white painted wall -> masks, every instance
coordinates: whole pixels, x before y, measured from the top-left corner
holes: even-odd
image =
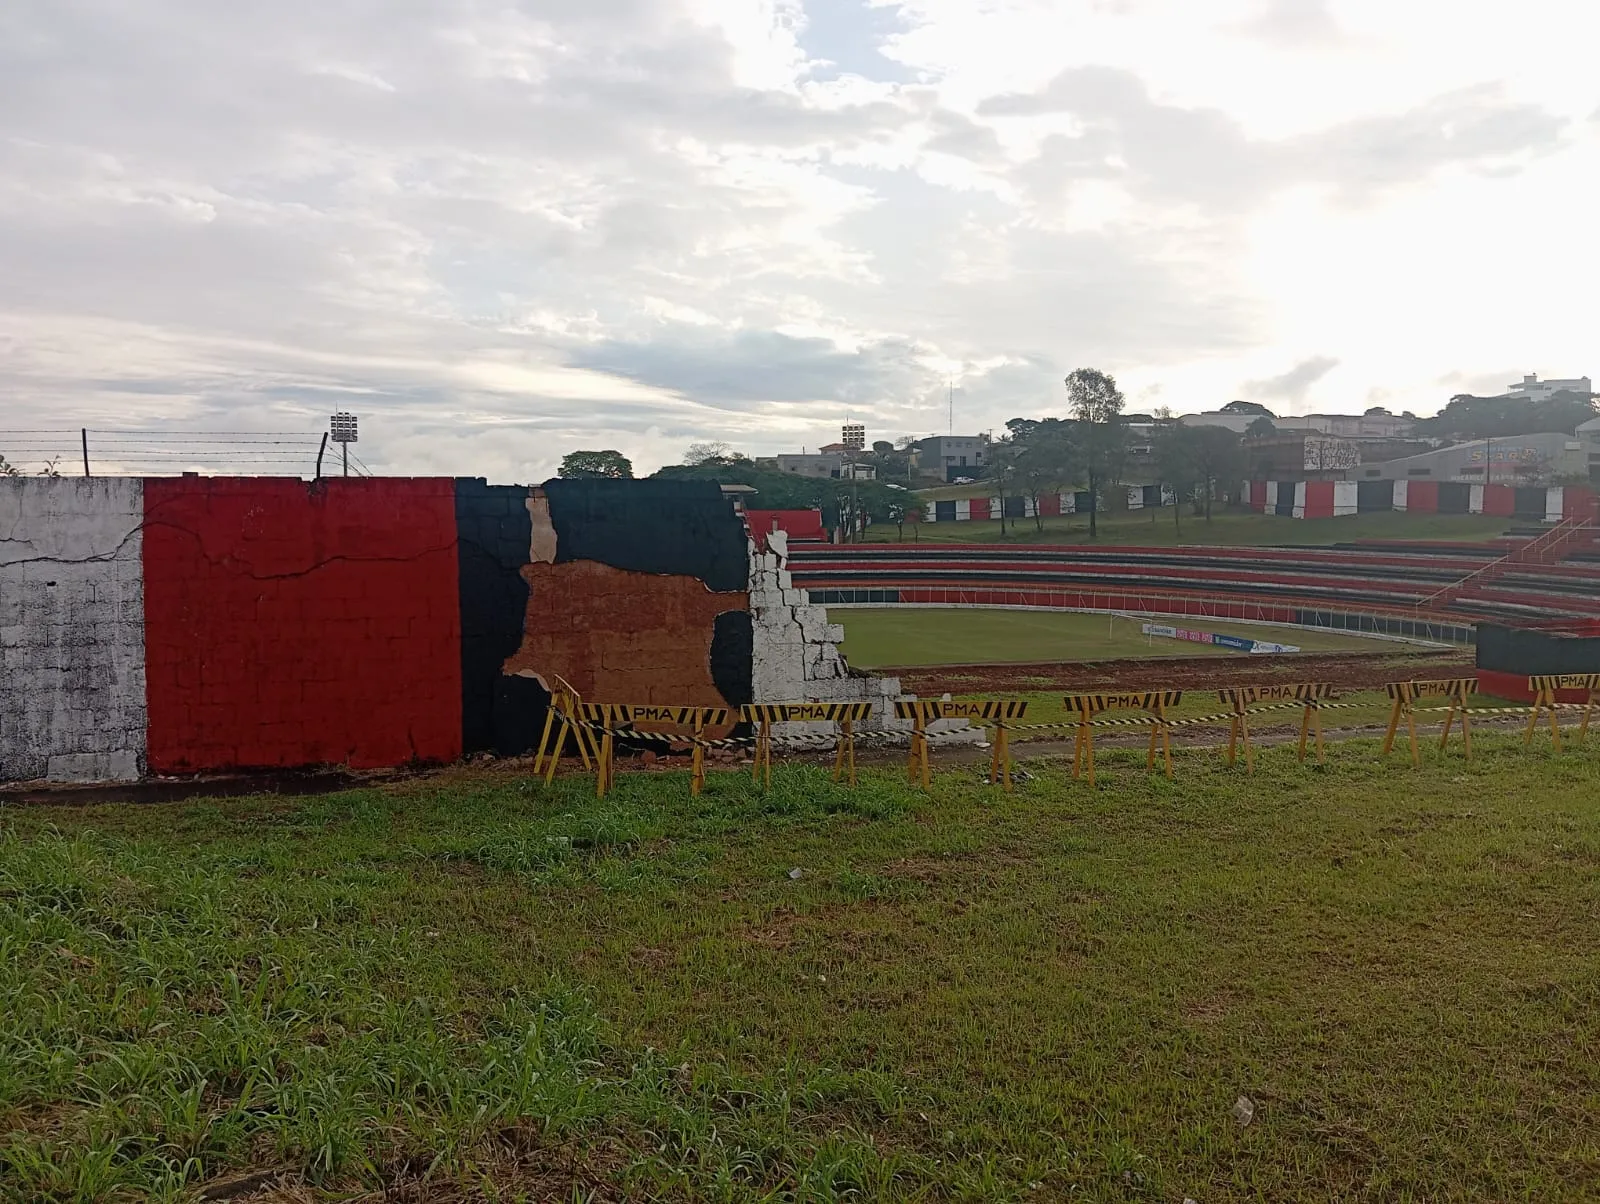
[[[1353,481],[1336,481],[1334,485],[1334,516],[1341,516],[1355,515],[1358,511],[1358,484]]]
[[[142,559],[142,481],[126,478],[21,478],[0,478],[0,779],[109,780],[137,778],[142,770],[146,745],[146,709]]]

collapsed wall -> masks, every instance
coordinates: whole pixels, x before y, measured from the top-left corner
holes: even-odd
[[[782,535],[758,549],[728,498],[712,482],[555,480],[537,488],[448,479],[301,480],[188,477],[156,479],[0,479],[0,778],[82,780],[335,764],[360,768],[447,762],[478,752],[525,754],[538,743],[552,690],[567,682],[591,701],[739,706],[750,701],[871,701],[876,725],[892,727],[899,682],[851,673],[837,649],[843,632],[791,585]]]

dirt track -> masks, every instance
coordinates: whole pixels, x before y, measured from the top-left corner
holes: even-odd
[[[1005,691],[1179,688],[1195,689],[1234,685],[1323,681],[1345,689],[1377,688],[1394,679],[1470,673],[1473,665],[1472,650],[1412,651],[1397,643],[1393,651],[1266,656],[1141,658],[1099,662],[1054,662],[1009,664],[924,666],[900,668],[884,667],[873,672],[900,677],[904,690],[921,695],[989,693]]]

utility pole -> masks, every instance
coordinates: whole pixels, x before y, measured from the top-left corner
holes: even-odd
[[[953,380],[948,383],[948,421],[947,434],[953,436]]]

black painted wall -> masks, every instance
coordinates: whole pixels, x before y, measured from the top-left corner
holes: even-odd
[[[544,484],[557,541],[557,563],[588,559],[626,570],[698,577],[713,591],[740,591],[748,589],[748,548],[744,525],[715,482],[658,480],[552,480]]]
[[[1477,667],[1487,671],[1524,675],[1564,674],[1600,672],[1600,637],[1585,637],[1479,622],[1477,644]]]
[[[521,645],[529,592],[519,570],[529,561],[532,526],[527,508],[528,488],[515,486],[490,486],[482,479],[459,479],[455,482],[459,600],[462,627],[461,652],[463,751],[467,754],[491,750],[505,756],[527,750],[534,743],[548,697],[535,681],[502,677],[501,666]]]

